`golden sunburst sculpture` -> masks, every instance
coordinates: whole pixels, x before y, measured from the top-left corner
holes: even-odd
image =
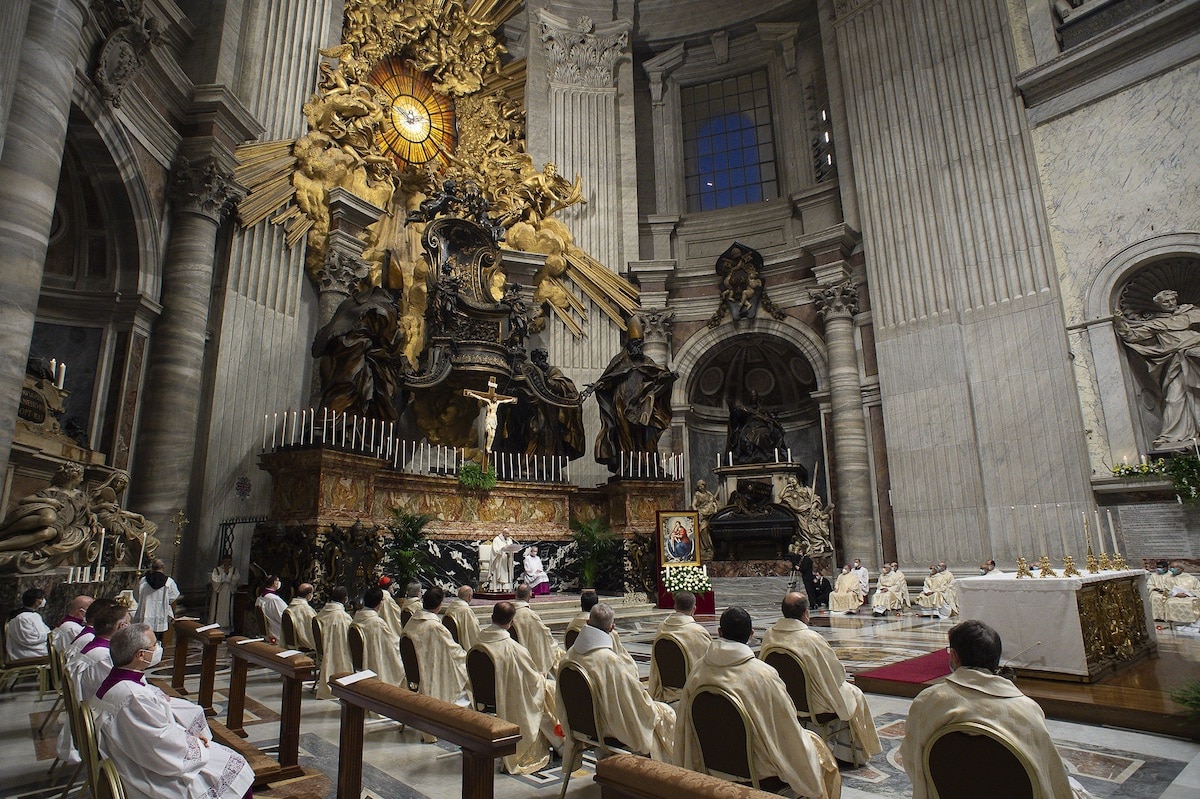
[[[424,339],[425,269],[420,247],[422,224],[403,225],[405,215],[446,178],[480,185],[508,232],[503,246],[544,254],[547,263],[535,278],[535,304],[546,308],[577,337],[585,335],[586,305],[569,287],[577,288],[620,327],[640,308],[637,288],[577,247],[568,228],[553,215],[586,199],[578,175],[570,182],[549,162],[539,170],[525,151],[524,59],[500,65],[505,50],[492,33],[523,4],[513,0],[345,0],[342,43],[322,50],[318,89],[302,107],[310,131],[302,138],[252,143],[239,148],[236,180],[249,191],[237,208],[240,224],[247,228],[267,220],[284,228],[287,247],[306,240],[306,269],[313,280],[324,265],[329,227],[329,190],[339,186],[383,209],[384,216],[366,230],[364,258],[372,267],[370,282],[380,285],[384,263],[392,263],[392,279],[402,284],[401,301],[409,358],[414,362]]]

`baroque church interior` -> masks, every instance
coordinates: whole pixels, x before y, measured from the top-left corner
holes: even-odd
[[[803,744],[764,743],[756,698],[741,697],[748,747],[812,747],[828,761],[820,786],[775,769],[788,796],[968,796],[926,784],[911,754],[930,697],[972,666],[950,630],[976,619],[998,634],[999,671],[1047,717],[1046,751],[1011,754],[1034,796],[1063,796],[1063,781],[1038,788],[1047,750],[1077,796],[1171,799],[1200,792],[1200,416],[1200,0],[6,0],[0,4],[0,321],[1,608],[10,640],[36,615],[53,629],[81,595],[117,599],[166,644],[151,681],[202,706],[215,750],[230,745],[261,796],[719,796],[722,775],[691,702],[700,654],[681,653],[680,685],[664,687],[658,644],[673,619],[692,614],[715,651],[738,638],[739,608],[748,612],[757,667],[790,623],[818,634],[866,733],[843,711],[818,712],[814,687],[784,715]],[[64,795],[82,751],[81,790],[107,791],[76,730],[79,687],[64,689],[43,633],[40,655],[7,650],[0,682],[0,798]],[[638,759],[609,758],[604,736],[575,763],[569,687],[596,631],[627,663],[652,720]],[[535,667],[549,727],[519,723],[495,651],[484,691],[451,610],[460,586],[469,586],[462,609],[488,633],[516,599],[512,638]],[[373,622],[397,605],[394,635],[380,656],[364,627],[333,642],[272,607],[312,602]],[[149,795],[146,780],[121,768],[119,711],[96,699],[97,737],[129,799]],[[427,611],[453,628],[454,657],[435,661],[411,622]],[[525,586],[547,650],[521,625]],[[794,591],[808,607],[802,624],[783,599]],[[149,788],[201,795],[164,776]],[[597,731],[617,712],[590,708]],[[168,590],[161,620],[148,607]],[[980,771],[963,755],[949,769]]]

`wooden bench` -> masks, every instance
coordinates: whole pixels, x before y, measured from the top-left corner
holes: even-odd
[[[218,627],[211,629],[199,631],[204,625],[192,620],[176,620],[173,625],[175,633],[174,662],[171,686],[179,695],[186,695],[187,658],[190,640],[201,643],[200,677],[199,691],[196,700],[208,716],[215,716],[216,712],[213,706],[217,652],[218,647],[225,640],[224,632]]]
[[[365,712],[371,711],[462,747],[463,770],[461,796],[465,799],[492,799],[494,792],[495,759],[515,753],[521,735],[516,725],[498,718],[386,683],[375,677],[369,677],[344,686],[331,679],[332,694],[342,702],[337,799],[360,799],[362,788],[362,763]]]
[[[228,638],[228,648],[231,658],[231,671],[226,724],[230,732],[237,736],[247,737],[243,726],[248,666],[252,663],[280,674],[284,680],[280,714],[278,772],[265,778],[268,782],[289,779],[300,776],[304,773],[298,763],[302,689],[304,682],[312,678],[315,667],[313,660],[303,653],[282,657],[278,656],[286,649],[264,642],[238,643],[247,639],[241,635]],[[254,773],[259,776],[257,767]]]
[[[768,799],[776,795],[669,764],[634,755],[620,754],[597,761],[595,780],[601,787],[601,799],[670,799],[682,795],[698,799]]]

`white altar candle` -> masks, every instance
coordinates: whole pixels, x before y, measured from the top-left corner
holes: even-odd
[[[76,567],[71,566],[73,567],[69,567],[68,574],[68,583],[74,583],[75,579]]]
[[[774,452],[774,461],[777,465],[779,462],[779,449],[775,447]]]
[[[547,463],[547,459],[544,454],[542,457],[542,477],[543,481],[548,481]]]
[[[49,369],[51,373],[52,379],[56,379],[57,373],[57,360],[51,357]]]
[[[326,406],[323,410],[322,435],[322,443],[323,445],[327,442],[329,415],[329,408]]]
[[[376,424],[376,420],[371,420],[370,430],[370,441],[369,448],[373,453],[375,442]]]
[[[142,545],[138,563],[138,569],[141,570],[144,559],[146,548],[147,538],[148,532],[143,532],[143,538]]]
[[[791,463],[792,461],[792,449],[788,448],[787,452],[788,458],[788,462]]]
[[[292,411],[292,434],[291,443],[293,446],[296,444],[297,426],[297,421],[298,415],[296,411]]]
[[[273,415],[271,431],[271,447],[273,451],[276,447],[276,436],[278,425],[278,414],[276,411]]]
[[[732,467],[734,464],[732,453],[730,450],[727,454],[727,461],[728,465]]]
[[[1107,509],[1108,524],[1109,526],[1114,555],[1120,554],[1119,553],[1118,541],[1111,508]]]
[[[83,582],[87,583],[91,582],[91,569],[90,565],[83,567]]]
[[[720,469],[721,463],[721,454],[719,451],[716,455],[716,467]]]
[[[1101,555],[1107,554],[1100,517],[1098,509],[1094,510],[1095,518],[1095,527]]]
[[[96,561],[98,566],[102,565],[104,548],[106,533],[106,529],[102,527],[101,532],[100,544]]]
[[[346,445],[347,421],[347,414],[343,412],[343,419],[341,429],[342,437],[341,446],[344,448]]]
[[[56,387],[61,390],[63,389],[65,384],[66,366],[65,362],[58,364]]]
[[[262,442],[262,450],[265,451],[267,444],[267,439],[269,420],[269,414],[264,414],[264,420]]]

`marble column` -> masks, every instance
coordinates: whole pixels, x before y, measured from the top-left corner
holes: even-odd
[[[129,504],[162,528],[176,511],[186,508],[197,445],[197,427],[200,413],[204,362],[218,226],[241,192],[228,173],[221,171],[213,161],[201,166],[180,157],[171,177],[172,231],[164,262],[161,316],[154,327],[145,383],[147,399],[143,408],[135,456],[134,493]],[[172,553],[162,551],[164,559]],[[164,539],[164,548],[172,548]]]
[[[834,500],[841,530],[842,557],[846,559],[858,557],[872,569],[879,568],[880,549],[875,530],[872,508],[869,456],[855,341],[854,316],[858,309],[858,293],[849,280],[844,280],[811,293],[819,313],[824,320],[829,369],[829,386],[836,489]]]
[[[77,61],[80,52],[86,3],[81,0],[33,0],[29,5],[5,133],[0,170],[0,273],[4,277],[0,298],[0,386],[0,472],[7,468],[42,280],[44,262],[52,224]],[[21,2],[0,14],[0,22],[15,21]]]
[[[10,0],[0,5],[0,155],[2,155],[6,129],[16,84],[21,52],[21,44],[24,37],[30,6],[30,0]]]

